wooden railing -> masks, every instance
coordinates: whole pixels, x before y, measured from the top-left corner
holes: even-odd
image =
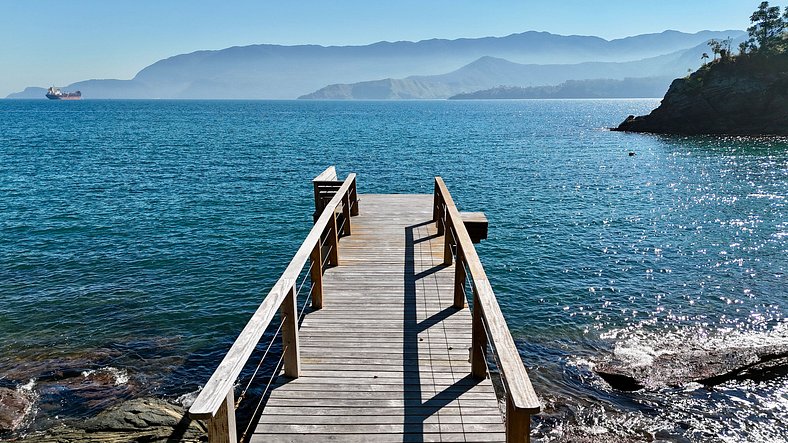
[[[358,211],[356,192],[356,174],[351,174],[335,188],[333,197],[325,204],[313,227],[285,270],[253,315],[189,409],[190,418],[207,421],[209,441],[213,443],[238,442],[236,427],[234,386],[247,362],[277,312],[281,310],[284,376],[295,378],[299,376],[300,368],[296,282],[307,262],[311,262],[309,277],[311,281],[311,305],[315,310],[323,307],[322,277],[324,257],[332,267],[340,264],[338,252],[340,228],[346,236],[350,234],[350,215]],[[341,225],[338,229],[339,214],[343,215]],[[337,212],[341,204],[343,210]]]
[[[322,212],[326,205],[331,199],[344,182],[337,179],[336,170],[334,166],[330,166],[320,174],[312,180],[314,189],[315,211],[314,216],[316,221]],[[359,208],[357,204],[353,205],[349,204],[343,207],[343,211],[349,211],[348,213],[343,212],[343,216],[346,217],[358,215]],[[355,182],[354,181],[347,196],[348,201],[357,202],[358,198]],[[350,235],[349,230],[344,234]]]
[[[487,350],[489,344],[501,375],[506,399],[506,442],[530,442],[530,416],[539,412],[540,403],[535,393],[488,279],[458,210],[441,177],[435,177],[433,220],[437,223],[438,233],[445,236],[444,263],[449,265],[456,256],[454,291],[454,307],[460,309],[466,306],[465,289],[468,276],[473,295],[471,365],[471,373],[475,378],[482,379],[487,376]]]

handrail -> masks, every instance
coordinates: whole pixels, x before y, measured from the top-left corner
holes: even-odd
[[[285,270],[241,332],[190,408],[188,413],[193,419],[209,419],[209,441],[236,441],[235,434],[233,390],[234,384],[280,306],[287,318],[282,321],[288,323],[283,330],[283,338],[288,344],[285,357],[285,375],[298,378],[299,370],[297,320],[292,311],[296,303],[294,286],[307,261],[311,259],[319,264],[314,268],[320,275],[321,247],[321,239],[325,231],[329,230],[329,241],[335,251],[329,255],[329,261],[337,265],[338,232],[336,222],[336,210],[339,205],[343,205],[343,212],[347,214],[356,190],[356,174],[351,173],[342,183],[334,196],[326,206]],[[350,220],[346,219],[346,233],[350,232]],[[320,276],[311,275],[320,281]]]
[[[452,245],[456,248],[455,292],[454,307],[461,308],[465,306],[465,267],[467,266],[474,297],[471,358],[472,374],[479,379],[486,376],[486,363],[485,356],[487,340],[491,342],[502,376],[507,398],[507,411],[506,415],[507,441],[528,441],[528,434],[530,427],[530,415],[539,413],[541,406],[516,347],[489,281],[459,212],[442,178],[435,176],[434,206],[433,217],[438,225],[439,234],[445,234],[445,249],[444,260],[449,265],[452,260]]]

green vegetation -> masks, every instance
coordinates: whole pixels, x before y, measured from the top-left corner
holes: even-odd
[[[731,52],[732,39],[710,40],[708,44],[715,57],[709,62],[709,54],[700,55],[703,65],[696,71],[683,79],[674,80],[660,105],[648,115],[627,117],[615,130],[671,134],[722,134],[745,135],[788,135],[788,6],[783,13],[780,7],[772,7],[764,0],[750,17],[751,25],[748,29],[749,36],[739,47],[738,55]]]
[[[751,25],[747,30],[750,38],[739,45],[739,57],[756,56],[765,56],[782,55],[788,52],[788,5],[782,15],[779,6],[770,6],[768,1],[762,1],[758,8],[750,17]],[[714,62],[718,56],[721,61],[728,61],[735,58],[731,51],[731,39],[721,40],[712,39],[707,43],[714,54]],[[708,54],[704,54],[704,59],[708,58]]]
[[[771,72],[785,72],[788,68],[788,5],[782,13],[779,6],[770,6],[768,1],[762,1],[755,12],[750,17],[751,25],[747,30],[750,37],[739,45],[739,54],[734,54],[731,48],[732,41],[730,38],[723,40],[712,39],[707,43],[713,55],[711,62],[707,62],[709,54],[705,53],[700,57],[704,63],[696,72],[685,77],[688,88],[697,90],[703,86],[706,79],[712,71],[721,75],[745,72],[753,74]]]
[[[779,6],[770,7],[768,1],[763,1],[758,8],[750,17],[752,26],[748,28],[750,39],[742,44],[740,47],[742,53],[757,52],[768,54],[781,53],[785,53],[788,41],[788,36],[785,31],[788,30],[788,5],[785,9],[785,12],[781,15]]]

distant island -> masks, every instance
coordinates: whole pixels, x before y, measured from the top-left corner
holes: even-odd
[[[763,2],[751,17],[752,26],[748,28],[749,38],[739,45],[739,54],[733,55],[730,40],[709,41],[709,46],[714,55],[713,59],[685,78],[676,79],[671,84],[659,107],[646,116],[630,116],[613,130],[622,131],[688,135],[709,134],[748,135],[788,135],[788,6],[782,16],[779,7],[770,7],[768,2]],[[705,53],[701,56],[705,60],[710,57]]]
[[[490,99],[579,99],[602,98],[650,98],[663,96],[671,82],[672,77],[646,77],[644,78],[626,78],[622,80],[608,79],[569,80],[554,86],[519,87],[513,86],[500,86],[490,89],[467,93],[463,93],[448,97],[451,100]]]
[[[700,66],[700,57],[710,39],[747,37],[743,30],[687,32],[670,31],[609,40],[593,36],[563,35],[531,31],[499,37],[424,40],[416,42],[380,42],[361,46],[279,45],[263,44],[193,52],[163,59],[143,68],[131,79],[90,79],[66,85],[54,84],[64,90],[80,90],[85,99],[339,99],[445,99],[457,94],[489,89],[501,85],[524,87],[553,86],[566,81],[600,79],[623,80],[627,78],[660,77],[674,78]],[[20,99],[43,99],[47,89],[35,85],[6,97]]]

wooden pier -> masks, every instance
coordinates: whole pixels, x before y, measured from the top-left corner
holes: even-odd
[[[264,300],[190,408],[191,418],[207,420],[210,442],[350,442],[491,441],[529,442],[530,416],[541,408],[472,242],[486,237],[486,221],[481,213],[460,213],[440,176],[436,178],[434,195],[357,195],[355,173],[340,182],[332,166],[314,180],[316,223],[278,282]],[[236,386],[241,372],[278,310],[282,342],[281,359],[249,424],[235,424]],[[307,297],[312,307],[299,316],[297,297]],[[498,395],[490,378],[490,366],[496,368],[493,375],[501,380]]]

